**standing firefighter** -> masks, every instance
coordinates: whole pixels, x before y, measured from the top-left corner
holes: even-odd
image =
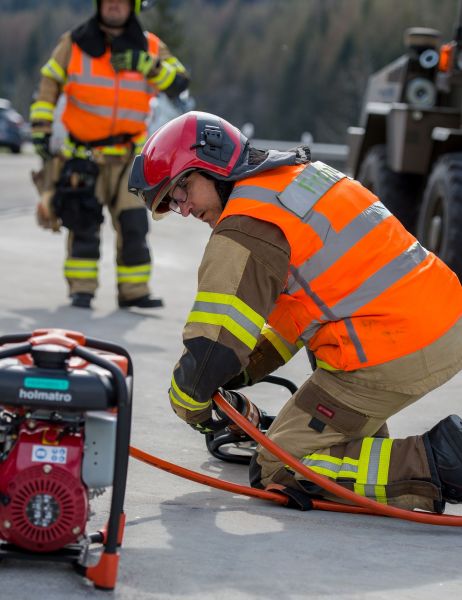
[[[194,111],[176,118],[153,135],[133,164],[129,187],[140,194],[156,219],[171,210],[184,216],[193,215],[214,229],[199,268],[198,293],[184,330],[184,352],[174,369],[169,398],[176,414],[201,433],[223,428],[213,417],[211,396],[219,388],[255,383],[286,362],[303,346],[313,355],[314,373],[285,405],[268,431],[268,437],[312,468],[360,494],[391,505],[442,512],[445,502],[462,502],[462,421],[454,415],[439,422],[428,432],[403,439],[389,439],[386,424],[389,417],[447,381],[462,368],[462,288],[454,272],[416,240],[368,189],[321,162],[311,163],[308,147],[285,152],[255,150],[238,129],[219,117]],[[250,465],[251,484],[256,487],[278,486],[298,505],[309,504],[309,495],[321,493],[260,447]],[[238,392],[228,391],[226,397],[250,416],[255,414],[249,401]]]
[[[127,190],[128,168],[135,154],[140,151],[147,137],[146,121],[151,97],[161,91],[174,98],[188,87],[189,78],[183,66],[169,51],[163,42],[152,33],[143,32],[136,16],[141,8],[141,0],[98,0],[96,15],[72,31],[64,34],[49,60],[41,70],[42,77],[37,97],[31,108],[32,137],[37,153],[44,159],[45,165],[38,182],[42,197],[37,212],[39,223],[46,228],[58,228],[61,222],[69,231],[64,269],[73,306],[89,308],[98,284],[98,264],[103,205],[108,207],[117,238],[116,264],[119,307],[135,306],[145,308],[162,306],[162,299],[150,297],[151,258],[147,241],[148,223],[145,208]],[[68,133],[59,156],[52,159],[49,145],[56,103],[61,93],[65,93],[66,99],[62,120]]]

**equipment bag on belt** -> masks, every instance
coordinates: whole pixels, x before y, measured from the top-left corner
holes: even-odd
[[[99,171],[97,164],[89,159],[73,158],[65,162],[60,175],[52,201],[53,208],[57,217],[61,219],[63,226],[73,231],[83,231],[100,224],[103,222],[103,207],[98,201],[95,194],[96,181]]]

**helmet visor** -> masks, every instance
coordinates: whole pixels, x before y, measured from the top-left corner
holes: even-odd
[[[167,187],[159,192],[156,198],[152,202],[151,206],[152,214],[154,219],[161,218],[170,211],[175,212],[178,214],[181,212],[178,207],[178,203],[177,199],[172,197],[171,193],[185,177],[194,170],[190,169],[179,174],[170,181]]]
[[[145,156],[141,154],[136,156],[132,165],[129,177],[128,186],[128,190],[132,193],[137,195],[145,204],[149,211],[152,209],[157,197],[163,188],[165,188],[169,180],[167,176],[154,185],[149,185],[145,178],[144,171],[144,164]]]

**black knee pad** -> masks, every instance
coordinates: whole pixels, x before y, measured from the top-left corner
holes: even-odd
[[[71,255],[75,258],[99,260],[100,256],[100,238],[99,229],[95,226],[84,231],[73,232],[71,247]]]
[[[431,471],[436,470],[437,476],[441,485],[443,499],[450,503],[462,503],[462,419],[456,415],[450,415],[441,421],[430,430],[423,435],[423,439]]]
[[[145,264],[150,262],[150,253],[146,238],[149,229],[148,225],[147,212],[144,208],[121,211],[118,218],[121,230],[122,242],[122,251],[121,249],[123,263],[128,266],[133,265]]]

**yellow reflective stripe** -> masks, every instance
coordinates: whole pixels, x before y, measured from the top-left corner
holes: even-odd
[[[167,89],[173,82],[176,76],[177,69],[165,61],[162,61],[160,70],[158,74],[152,78],[148,79],[149,83],[153,83],[161,91]]]
[[[324,475],[328,477],[333,479],[337,479],[338,475],[338,472],[334,471],[332,471],[326,468],[313,465],[310,465],[307,467],[316,472]]]
[[[238,339],[252,350],[255,346],[257,342],[257,336],[260,332],[266,320],[239,298],[233,295],[211,292],[199,292],[196,297],[193,309],[190,313],[187,322],[190,323],[202,323],[224,327]]]
[[[374,438],[368,437],[363,439],[362,444],[359,460],[358,467],[358,472],[357,479],[358,483],[365,484],[368,480],[368,474],[369,462],[371,451],[372,446]]]
[[[61,84],[62,84],[66,81],[67,77],[66,73],[59,63],[52,57],[41,69],[41,74],[54,80]]]
[[[385,486],[380,486],[376,485],[374,488],[375,492],[375,500],[380,503],[385,504],[389,503],[387,501],[386,490]]]
[[[105,155],[120,156],[127,154],[130,149],[131,148],[129,148],[125,146],[103,146],[105,147],[100,147],[99,146],[98,151]]]
[[[231,306],[241,313],[261,330],[265,323],[265,319],[239,298],[234,295],[211,292],[199,292],[196,297],[196,301],[200,301],[214,303],[227,304]]]
[[[55,105],[49,102],[41,101],[37,101],[32,104],[30,108],[30,120],[33,121],[43,120],[48,121],[53,121],[54,115]]]
[[[375,493],[377,501],[381,503],[387,504],[386,487],[385,487],[388,482],[389,471],[393,441],[392,439],[384,438],[381,446],[377,478],[377,484],[375,487]]]
[[[151,275],[151,264],[144,264],[146,265],[128,266],[117,266],[117,279],[118,283],[128,282],[135,283],[143,283],[148,281]]]
[[[356,483],[354,485],[354,492],[362,496],[366,496],[364,484],[360,484]]]
[[[382,444],[380,452],[379,464],[377,478],[377,485],[385,485],[388,483],[388,479],[391,456],[391,452],[393,443],[393,439],[385,438],[382,440]]]
[[[89,268],[89,269],[96,268],[98,264],[97,261],[89,261],[74,259],[69,259],[65,261],[65,266],[68,267]]]
[[[339,458],[328,455],[313,453],[308,456],[310,459],[327,461],[339,465],[344,464],[348,464],[356,466],[359,464],[359,460],[351,458],[346,456],[342,458]]]
[[[118,266],[116,270],[120,273],[130,273],[151,272],[151,264],[149,263],[144,265],[130,266]]]
[[[133,138],[134,148],[134,153],[136,154],[140,154],[147,140],[147,136],[144,132],[143,134],[137,137]]]
[[[89,153],[84,147],[80,146],[77,148],[71,149],[64,147],[61,148],[61,152],[65,158],[82,158],[87,159],[89,155]]]
[[[351,470],[339,468],[345,465],[351,465],[357,468],[359,460],[348,457],[339,458],[328,455],[312,453],[303,458],[303,461],[308,467],[333,479],[341,477],[352,479],[356,479],[357,475],[357,472]],[[334,470],[329,469],[327,465],[322,466],[310,464],[313,461],[330,464],[337,468]],[[309,462],[305,463],[305,458]]]
[[[193,407],[188,404],[185,404],[180,401],[172,392],[172,390],[169,390],[169,396],[171,400],[174,404],[193,412],[205,409],[206,408],[211,404],[211,400],[205,403],[201,403],[199,407]]]
[[[71,279],[97,279],[98,275],[98,262],[94,261],[75,259],[66,259],[64,263],[64,274],[66,278]]]
[[[204,323],[224,327],[238,339],[253,351],[257,341],[256,337],[247,332],[244,328],[227,315],[220,315],[213,313],[209,313],[194,311],[192,311],[187,320],[188,323]]]
[[[186,72],[186,69],[182,63],[175,57],[172,56],[168,58],[165,61],[176,69],[176,71],[181,73]]]
[[[317,366],[325,370],[332,371],[337,371],[340,370],[336,368],[328,364],[328,363],[317,358],[316,357],[316,362]]]
[[[261,331],[261,333],[274,347],[286,363],[293,357],[295,353],[298,349],[292,352],[290,346],[286,344],[282,337],[277,333],[268,325],[264,325]]]
[[[65,158],[70,158],[74,157],[87,159],[91,153],[88,149],[83,146],[74,144],[67,136],[63,143],[61,148],[61,152]]]
[[[357,483],[355,486],[355,491],[364,496],[375,498],[378,502],[387,504],[386,487],[388,481],[391,453],[393,441],[387,438],[372,438],[368,437],[363,439],[359,461]]]
[[[172,402],[189,410],[195,411],[196,410],[202,410],[208,407],[212,403],[211,398],[206,402],[199,402],[195,400],[180,389],[175,380],[174,376],[172,376],[171,385],[176,395],[176,397],[170,390],[169,394]],[[181,403],[177,396],[185,402],[185,404]]]
[[[77,145],[71,141],[67,136],[63,143],[61,150],[62,154],[66,157],[78,157],[87,158],[93,152],[99,153],[104,155],[117,156],[123,156],[131,151],[131,145],[121,145],[99,146],[91,150],[82,145]]]
[[[146,275],[134,276],[124,275],[126,276],[118,276],[117,279],[118,283],[144,283],[148,281],[149,281],[150,275]]]
[[[320,460],[330,462],[337,465],[341,465],[343,462],[343,460],[329,455],[319,454],[313,453],[309,455],[308,454],[308,458],[314,460]]]

